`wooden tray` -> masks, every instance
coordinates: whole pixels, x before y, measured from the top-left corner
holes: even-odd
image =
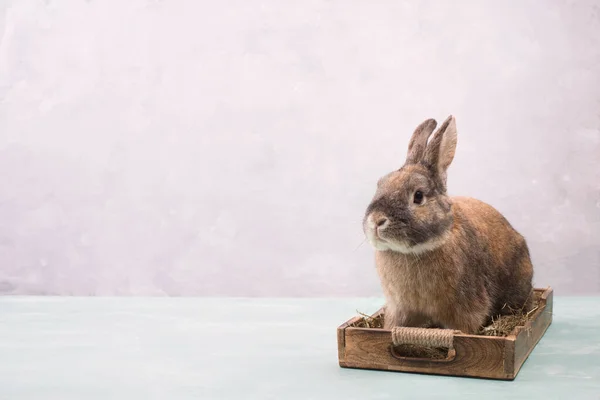
[[[419,373],[512,380],[516,377],[521,367],[552,321],[552,308],[553,292],[552,288],[534,290],[540,295],[538,307],[528,322],[523,326],[516,327],[511,334],[505,337],[500,337],[454,333],[453,343],[445,360],[403,357],[397,355],[392,344],[392,330],[352,327],[361,317],[357,316],[338,327],[337,332],[339,366],[346,368],[355,368]],[[384,309],[380,309],[373,317],[382,313]]]

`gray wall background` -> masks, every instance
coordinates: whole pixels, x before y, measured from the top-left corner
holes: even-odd
[[[458,116],[459,146],[449,177],[450,193],[477,197],[497,207],[528,239],[535,265],[537,286],[553,285],[559,294],[600,294],[600,10],[596,1],[302,1],[252,0],[226,1],[16,1],[0,2],[0,290],[1,294],[315,296],[381,295],[369,245],[363,243],[361,219],[379,176],[401,165],[413,127],[428,117]]]

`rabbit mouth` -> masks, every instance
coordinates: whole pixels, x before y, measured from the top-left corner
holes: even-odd
[[[367,239],[370,244],[377,250],[389,250],[389,244],[388,240],[381,236],[381,232],[376,229],[376,227],[366,226],[364,231]]]
[[[377,250],[385,251],[388,250],[393,250],[396,248],[406,248],[410,247],[410,239],[404,231],[401,226],[395,223],[383,214],[375,212],[370,214],[365,218],[363,227],[366,236],[371,245]]]
[[[374,249],[381,251],[386,251],[390,250],[394,251],[409,252],[410,245],[408,240],[398,240],[397,238],[393,238],[388,235],[387,236],[385,231],[374,228],[369,228],[365,230],[367,239]]]
[[[400,226],[396,226],[396,224],[390,224],[381,228],[372,223],[366,223],[365,232],[368,240],[375,250],[384,251],[391,251],[406,254],[419,254],[436,249],[444,243],[448,235],[443,235],[439,237],[433,238],[420,242],[411,237],[407,231]]]

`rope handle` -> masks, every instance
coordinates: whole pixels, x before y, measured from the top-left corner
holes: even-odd
[[[394,327],[392,330],[392,341],[394,346],[398,346],[404,344],[416,345],[430,347],[441,347],[451,349],[453,349],[453,341],[455,333],[460,333],[460,331],[449,329],[418,328],[410,327]]]

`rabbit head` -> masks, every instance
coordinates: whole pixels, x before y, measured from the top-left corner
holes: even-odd
[[[455,117],[449,116],[429,140],[437,124],[435,120],[429,119],[421,123],[414,132],[409,143],[406,161],[400,169],[387,174],[378,181],[376,192],[364,215],[363,228],[368,240],[375,249],[382,251],[394,251],[404,253],[418,253],[434,248],[443,241],[445,235],[453,225],[453,218],[450,199],[447,194],[446,185],[446,172],[454,157],[457,140]]]

